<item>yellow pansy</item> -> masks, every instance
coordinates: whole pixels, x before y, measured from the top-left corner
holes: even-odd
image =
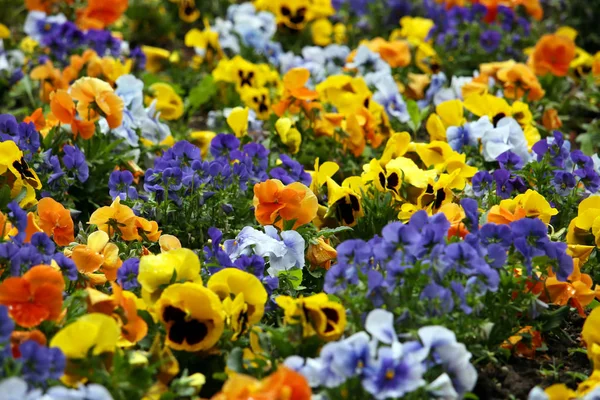
[[[152,73],[156,73],[161,71],[168,63],[169,58],[171,54],[168,50],[156,47],[148,46],[142,46],[142,50],[146,57],[146,70]]]
[[[316,45],[324,47],[332,43],[332,38],[334,31],[334,29],[332,24],[327,18],[324,18],[314,21],[311,27],[311,32],[313,43]]]
[[[278,296],[276,299],[278,306],[284,310],[284,323],[292,325],[301,324],[303,329],[303,336],[307,337],[317,334],[320,338],[328,341],[332,340],[336,340],[343,334],[346,323],[346,312],[344,307],[340,304],[334,301],[330,301],[325,293],[321,293],[307,297],[294,298],[289,296]]]
[[[591,375],[585,380],[578,385],[577,390],[577,396],[585,396],[600,385],[600,370],[594,369]]]
[[[5,25],[0,23],[0,39],[8,39],[11,35],[9,28]]]
[[[465,122],[463,105],[461,100],[456,99],[443,102],[436,106],[436,112],[430,115],[426,124],[426,128],[430,136],[430,141],[446,141],[446,129],[451,126],[461,127]]]
[[[196,254],[191,250],[182,248],[180,249],[175,249],[155,255],[145,255],[140,258],[138,280],[142,288],[142,296],[146,302],[150,305],[154,303],[160,294],[163,285],[168,285],[174,276],[177,281],[189,281],[201,283],[202,279],[200,275],[200,262]]]
[[[401,171],[405,182],[417,188],[424,188],[427,186],[428,182],[438,176],[435,170],[424,170],[418,167],[412,159],[405,157],[397,157],[389,162],[386,166],[387,169]]]
[[[589,358],[594,358],[595,354],[597,353],[600,346],[600,308],[594,308],[588,316],[585,321],[582,330],[581,334],[582,338],[586,345],[588,350],[588,354]],[[600,365],[594,365],[594,368],[600,370]]]
[[[389,161],[395,158],[400,157],[405,155],[409,148],[409,145],[411,141],[411,137],[409,133],[404,131],[405,132],[399,132],[393,133],[391,137],[387,140],[386,146],[382,155],[379,161],[382,165],[386,165]]]
[[[401,207],[400,211],[398,214],[398,219],[401,221],[405,223],[410,220],[410,219],[415,212],[419,211],[419,208],[415,205],[411,203],[404,203]]]
[[[18,147],[14,141],[5,141],[0,143],[0,176],[4,175],[11,190],[11,198],[15,198],[21,194],[24,189],[26,195],[19,203],[21,207],[31,206],[37,203],[35,189],[41,189],[42,185],[35,171],[29,167],[23,156],[23,152]]]
[[[293,121],[289,118],[279,118],[275,124],[275,129],[281,140],[283,144],[287,146],[290,153],[295,154],[299,151],[302,140],[302,137],[299,131],[293,126]]]
[[[430,180],[426,188],[417,199],[417,204],[421,209],[425,209],[429,215],[435,214],[443,205],[453,201],[454,195],[451,189],[460,189],[462,180],[460,179],[458,170],[457,170],[450,174],[441,174],[437,180]]]
[[[467,110],[479,117],[486,115],[495,125],[501,118],[512,115],[512,109],[505,99],[489,94],[480,95],[474,94],[465,99],[464,106]]]
[[[336,107],[339,113],[346,114],[352,114],[369,104],[372,94],[367,84],[362,77],[352,77],[348,75],[333,75],[317,85],[316,89],[322,102],[330,103]]]
[[[259,65],[252,63],[238,55],[229,60],[225,59],[220,60],[215,69],[213,70],[212,75],[215,81],[221,81],[235,83],[236,89],[239,93],[246,87],[259,88],[265,85],[265,77]]]
[[[435,165],[435,169],[440,173],[445,172],[452,174],[453,172],[458,171],[457,177],[461,183],[457,183],[457,189],[462,190],[466,184],[468,179],[473,177],[477,173],[478,169],[475,167],[466,164],[466,154],[453,151],[442,163]]]
[[[235,339],[241,334],[245,333],[253,325],[259,322],[264,314],[264,307],[268,298],[267,293],[263,285],[257,277],[247,272],[234,268],[226,268],[211,276],[207,283],[207,287],[218,295],[222,302],[228,323],[235,332],[233,338]]]
[[[415,63],[420,70],[426,73],[430,74],[439,71],[440,63],[439,57],[437,53],[433,47],[429,43],[423,42],[418,45],[415,56]]]
[[[265,87],[259,88],[247,87],[242,90],[240,94],[241,98],[245,105],[255,111],[257,118],[264,120],[266,120],[269,118],[271,111],[271,107],[269,89]]]
[[[568,244],[589,245],[600,246],[600,196],[591,196],[579,203],[578,210],[578,215],[569,223],[566,240]]]
[[[454,151],[447,142],[439,141],[433,141],[429,143],[417,143],[415,149],[423,164],[427,167],[434,165],[443,163],[448,157],[454,153]]]
[[[38,42],[29,36],[26,36],[26,37],[22,39],[19,45],[19,47],[24,53],[28,54],[32,54],[35,50],[39,44]]]
[[[195,21],[199,18],[201,14],[195,4],[195,0],[178,0],[179,4],[179,10],[178,14],[181,20],[188,23],[191,23]]]
[[[577,30],[571,27],[567,26],[562,26],[557,29],[555,33],[557,35],[566,37],[572,40],[573,41],[575,41],[578,34]]]
[[[529,188],[525,193],[517,195],[514,200],[526,213],[526,217],[538,218],[547,224],[550,222],[551,217],[558,214],[558,210],[552,207],[548,201],[539,193]]]
[[[347,40],[347,31],[346,27],[347,26],[340,22],[334,25],[333,29],[334,39],[335,43],[340,44],[345,43]]]
[[[132,59],[128,59],[124,62],[118,59],[111,57],[104,57],[101,61],[103,74],[110,82],[114,82],[121,76],[130,73],[133,65]]]
[[[314,171],[307,171],[311,176],[311,183],[310,188],[313,193],[317,193],[320,187],[322,187],[327,181],[330,178],[339,170],[339,166],[335,163],[330,161],[327,161],[319,166],[319,158],[315,158]]]
[[[232,131],[236,137],[240,138],[247,135],[248,129],[248,123],[249,109],[246,107],[234,107],[231,111],[227,118],[227,123]]]
[[[399,33],[400,36],[407,39],[410,43],[416,46],[425,41],[428,34],[435,24],[433,20],[420,17],[403,16],[400,20],[401,29]]]
[[[167,332],[166,345],[176,350],[194,351],[208,350],[216,344],[224,330],[224,311],[219,297],[212,291],[197,283],[187,282],[172,285],[166,288],[155,305],[155,309],[161,321],[165,325]]]
[[[174,120],[178,119],[183,115],[184,107],[182,98],[177,94],[172,86],[166,83],[160,82],[151,85],[149,89],[152,94],[152,97],[147,96],[145,100],[146,105],[151,104],[153,100],[156,100],[156,110],[161,113],[161,118],[168,120]]]
[[[67,359],[81,359],[86,357],[91,349],[93,355],[99,355],[103,353],[110,353],[115,351],[121,331],[116,321],[112,317],[99,313],[93,313],[84,315],[72,323],[63,328],[54,336],[50,342],[50,347],[58,347],[64,354]]]
[[[568,400],[576,398],[576,393],[563,384],[554,384],[544,390],[548,400]]]
[[[192,142],[200,148],[202,157],[203,159],[207,156],[212,139],[216,136],[216,133],[211,131],[194,131],[190,133],[190,138]]]
[[[358,218],[362,217],[364,213],[361,202],[361,197],[360,192],[355,191],[351,186],[352,180],[346,179],[340,187],[333,179],[327,177],[328,197],[328,202],[329,208],[326,217],[335,217],[336,220],[347,226],[354,226],[357,222]],[[360,181],[359,177],[356,178]]]
[[[205,29],[201,31],[195,28],[187,32],[184,39],[186,46],[195,48],[196,55],[200,57],[202,62],[203,60],[211,61],[214,55],[222,56],[222,51],[218,39],[218,32],[211,30],[211,28],[208,19],[204,19],[204,23]]]

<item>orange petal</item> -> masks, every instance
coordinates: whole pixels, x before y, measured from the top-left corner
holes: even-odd
[[[78,245],[73,249],[71,257],[75,263],[79,271],[86,273],[94,272],[98,270],[104,261],[104,257],[100,254],[93,251],[84,245]]]
[[[29,282],[32,292],[34,292],[38,287],[47,285],[54,286],[61,292],[65,289],[65,284],[64,279],[61,272],[47,265],[38,265],[33,267],[23,275],[23,278]]]

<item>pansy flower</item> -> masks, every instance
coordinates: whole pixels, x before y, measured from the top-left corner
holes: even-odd
[[[116,197],[111,205],[102,207],[93,212],[88,223],[96,225],[98,229],[112,235],[118,232],[122,234],[133,231],[135,220],[135,215],[132,209],[125,205],[120,204],[120,197]]]
[[[77,106],[77,111],[82,120],[93,122],[97,121],[101,115],[105,117],[110,128],[114,129],[120,126],[123,118],[123,111],[124,105],[123,101],[114,91],[112,87],[108,83],[96,78],[85,77],[79,79],[72,84],[70,93],[73,99],[78,101]]]
[[[197,255],[191,250],[183,248],[170,250],[156,255],[149,254],[141,257],[139,265],[138,281],[142,288],[142,296],[149,305],[153,304],[160,296],[163,287],[168,284],[174,279],[179,282],[184,281],[188,281],[202,283],[200,275],[200,262]]]
[[[359,182],[361,178],[355,177],[357,179],[347,178],[340,187],[333,179],[327,177],[328,197],[328,201],[329,209],[325,217],[334,216],[336,220],[347,226],[353,226],[357,224],[358,219],[364,215],[364,211],[362,205],[360,192],[352,187],[354,183]]]
[[[89,235],[87,240],[87,244],[78,244],[72,250],[71,258],[72,258],[80,272],[89,275],[101,269],[108,280],[113,281],[117,278],[117,270],[121,266],[122,261],[119,256],[119,249],[117,245],[109,242],[109,235],[103,231],[96,231]]]
[[[47,235],[52,237],[58,246],[66,246],[74,241],[74,224],[69,211],[60,203],[49,197],[44,197],[38,202],[36,214],[32,222],[38,225],[40,229],[44,231]]]
[[[167,331],[166,344],[175,350],[194,351],[208,350],[216,344],[223,331],[225,314],[219,297],[212,291],[197,283],[187,282],[169,286],[164,290],[156,304],[155,309],[161,321],[165,326]]]
[[[296,299],[288,296],[278,296],[276,299],[277,304],[284,310],[284,322],[291,325],[300,324],[302,328],[303,336],[308,337],[316,334],[321,338],[328,341],[336,340],[343,334],[346,324],[346,310],[342,305],[334,301],[330,301],[325,293],[321,293],[312,296],[302,297]]]
[[[39,265],[33,267],[21,277],[9,277],[0,284],[0,304],[6,305],[9,309],[9,314],[17,324],[25,328],[32,328],[47,320],[56,321],[62,316],[63,292],[65,285],[62,273],[47,265]]]
[[[105,353],[111,353],[115,351],[120,334],[120,330],[118,324],[112,317],[99,313],[90,313],[82,316],[72,323],[64,327],[54,336],[50,342],[50,347],[56,347],[60,349],[68,359],[82,359],[88,356],[91,350],[93,355],[99,355]]]
[[[263,285],[257,277],[247,272],[234,268],[225,268],[211,276],[207,283],[207,287],[218,295],[222,302],[228,324],[233,329],[234,333],[233,339],[235,339],[241,334],[247,332],[250,327],[260,321],[264,313],[264,307],[267,300],[267,293]]]
[[[88,296],[87,300],[88,304],[88,311],[102,313],[111,316],[116,319],[119,324],[121,331],[121,336],[119,341],[119,345],[125,347],[131,346],[145,337],[148,331],[148,326],[142,317],[138,315],[138,299],[132,292],[123,290],[121,287],[113,282],[111,285],[113,294],[109,295],[91,288],[86,289]]]
[[[286,186],[280,181],[276,179],[270,179],[264,182],[254,185],[254,197],[255,215],[258,222],[263,225],[270,225],[274,224],[281,227],[286,221],[294,221],[293,229],[308,223],[314,219],[317,213],[318,203],[317,199],[313,192],[303,184],[296,182]]]
[[[319,93],[306,87],[306,85],[310,77],[310,73],[308,69],[302,68],[293,68],[285,74],[283,79],[284,91],[282,98],[279,103],[273,106],[273,110],[277,116],[281,117],[288,109],[293,113],[297,113],[300,107],[309,112],[312,108],[319,106],[312,101],[319,97]]]

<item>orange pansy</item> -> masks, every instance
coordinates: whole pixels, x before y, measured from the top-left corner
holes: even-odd
[[[544,75],[550,73],[556,76],[563,76],[567,75],[571,61],[575,58],[576,50],[576,46],[572,39],[565,36],[554,34],[546,34],[541,37],[537,43],[529,61],[536,75]]]
[[[144,218],[135,216],[131,229],[122,229],[122,237],[124,240],[131,241],[135,240],[142,241],[146,238],[150,241],[155,242],[160,238],[161,232],[158,228],[157,222],[153,221],[149,221]]]
[[[107,233],[103,231],[96,231],[89,235],[86,245],[80,244],[73,248],[71,256],[77,267],[80,272],[89,274],[98,271],[101,267],[107,279],[113,281],[116,279],[118,268],[122,265],[122,261],[119,256],[119,250],[115,243],[109,243],[109,237]]]
[[[551,131],[560,129],[562,126],[562,122],[560,118],[556,109],[552,108],[545,108],[542,118],[542,124],[547,130]]]
[[[438,209],[438,213],[443,213],[449,221],[451,225],[448,231],[448,238],[456,236],[463,238],[469,233],[463,221],[467,217],[462,207],[455,203],[445,203]]]
[[[308,223],[314,219],[317,213],[318,205],[317,199],[313,192],[306,186],[298,182],[292,183],[286,186],[280,181],[276,179],[270,179],[264,182],[254,185],[254,197],[253,201],[255,208],[255,215],[258,222],[263,225],[268,225],[275,224],[281,228],[283,222],[295,220],[293,229]]]
[[[120,323],[121,331],[121,337],[120,344],[124,346],[132,345],[145,337],[148,331],[148,327],[145,321],[138,314],[137,309],[136,297],[133,293],[123,290],[118,284],[111,282],[113,294],[109,295],[91,288],[86,289],[88,296],[88,312],[93,313],[93,312],[102,313],[114,317]]]
[[[75,81],[71,87],[71,94],[72,98],[78,101],[77,106],[77,110],[83,121],[96,122],[102,114],[106,119],[108,124],[111,129],[119,127],[122,121],[124,105],[123,100],[116,94],[111,86],[106,82],[96,78],[84,77]]]
[[[280,102],[272,107],[276,115],[280,117],[284,114],[286,110],[292,108],[291,111],[295,113],[300,106],[307,111],[318,105],[310,102],[318,97],[318,92],[307,88],[305,86],[310,77],[310,72],[305,68],[292,68],[283,76],[284,93]]]
[[[40,97],[44,103],[48,103],[50,99],[49,98],[50,93],[58,89],[68,89],[68,83],[62,77],[60,70],[54,67],[51,61],[48,60],[45,64],[40,65],[32,69],[30,73],[30,78],[33,80],[40,80]]]
[[[336,259],[337,255],[337,251],[329,243],[329,239],[324,239],[321,237],[319,237],[316,244],[310,244],[307,250],[306,256],[307,260],[311,263],[311,267],[318,267],[326,269],[324,270],[329,270],[332,261]]]
[[[66,246],[73,242],[74,242],[74,224],[69,211],[61,203],[57,202],[51,198],[47,197],[42,199],[38,202],[36,223],[48,236],[52,236],[55,242],[61,246]]]
[[[527,216],[526,210],[518,205],[512,210],[511,210],[500,205],[495,205],[491,207],[487,216],[487,222],[498,224],[509,224],[514,221],[524,218]]]
[[[39,265],[33,267],[21,277],[9,277],[0,284],[0,304],[7,306],[11,317],[18,325],[27,328],[32,328],[47,320],[55,321],[60,317],[63,303],[63,297],[62,293],[65,287],[63,276],[59,271],[47,265]]]
[[[221,392],[212,397],[212,400],[273,400],[285,398],[287,400],[310,400],[312,396],[312,391],[305,377],[298,373],[283,366],[280,366],[277,371],[268,376],[261,381],[247,375],[241,374],[233,374],[225,383]]]
[[[132,209],[125,205],[120,205],[120,197],[116,197],[111,206],[105,206],[98,209],[90,216],[89,224],[94,224],[101,230],[111,235],[117,231],[122,234],[126,234],[123,232],[131,232],[134,226],[136,217]]]
[[[545,92],[537,78],[531,69],[526,65],[522,63],[517,63],[507,68],[500,69],[497,74],[497,78],[502,82],[504,89],[504,97],[511,99],[521,99],[527,92],[527,99],[531,101],[539,100],[544,96]]]
[[[102,29],[118,20],[127,9],[128,5],[128,0],[88,0],[87,6],[80,14],[78,20],[78,25],[84,29]]]
[[[66,90],[58,90],[50,94],[50,106],[51,110],[54,115],[61,123],[66,124],[71,124],[76,114],[76,110],[74,101]]]
[[[579,259],[573,258],[574,266],[573,271],[566,281],[559,281],[551,269],[548,272],[548,278],[544,281],[545,290],[542,291],[540,297],[543,301],[562,306],[569,304],[578,310],[579,314],[585,319],[586,315],[584,307],[591,303],[597,295],[600,296],[600,288],[592,289],[593,283],[592,278],[587,274],[581,272]]]
[[[32,122],[34,123],[35,127],[35,129],[39,131],[43,129],[44,128],[46,124],[42,108],[37,108],[31,115],[24,118],[23,122],[27,123]]]

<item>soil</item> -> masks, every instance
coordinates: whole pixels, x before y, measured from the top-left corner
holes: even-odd
[[[564,383],[574,390],[581,381],[581,374],[588,376],[591,372],[590,363],[585,353],[569,351],[569,350],[581,348],[580,333],[585,320],[575,313],[571,313],[567,321],[562,327],[562,336],[549,334],[544,337],[547,348],[545,352],[538,351],[534,360],[513,356],[505,363],[494,363],[478,366],[479,378],[473,393],[483,400],[508,399],[527,399],[530,390],[537,385],[544,388],[556,383]]]

